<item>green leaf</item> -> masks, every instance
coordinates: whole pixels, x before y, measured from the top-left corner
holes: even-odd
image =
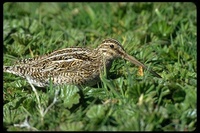
[[[59,127],[61,131],[81,131],[82,130],[84,126],[82,122],[72,122],[68,123],[64,123],[60,124],[60,125]]]
[[[79,102],[80,97],[78,93],[77,93],[79,90],[76,86],[72,85],[65,85],[61,87],[60,88],[61,91],[60,94],[61,92],[60,96],[63,101],[63,106],[67,108],[71,108],[73,105],[74,104],[80,103]]]
[[[173,100],[178,103],[184,101],[185,99],[186,94],[185,91],[184,91],[180,89],[179,89],[175,91],[172,96]]]
[[[23,105],[26,110],[31,114],[35,114],[33,113],[37,112],[36,106],[37,108],[36,103],[37,105],[36,101],[29,97],[25,100],[24,99]]]
[[[91,121],[99,123],[97,122],[100,122],[105,116],[106,110],[105,106],[101,105],[96,105],[92,106],[87,112],[86,115]]]

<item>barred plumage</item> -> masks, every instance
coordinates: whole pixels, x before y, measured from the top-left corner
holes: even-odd
[[[133,57],[127,54],[120,43],[116,40],[112,39],[105,39],[96,49],[80,48],[67,48],[55,51],[49,54],[44,55],[33,58],[19,60],[12,66],[4,66],[3,71],[17,75],[22,77],[31,79],[31,83],[37,86],[42,87],[48,86],[51,78],[53,84],[56,85],[63,84],[84,85],[91,86],[95,84],[100,80],[99,75],[100,77],[100,72],[104,70],[104,62],[108,71],[111,66],[113,60],[120,57],[133,63],[144,68],[147,68],[145,66]],[[161,76],[149,69],[147,69],[157,77],[161,78]]]

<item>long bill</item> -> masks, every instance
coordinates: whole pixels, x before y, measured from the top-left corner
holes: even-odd
[[[138,66],[140,66],[145,69],[146,69],[154,75],[155,76],[159,78],[163,78],[161,76],[152,70],[148,68],[148,70],[147,67],[145,65],[140,62],[135,58],[134,57],[127,54],[124,56],[124,60],[125,59]]]

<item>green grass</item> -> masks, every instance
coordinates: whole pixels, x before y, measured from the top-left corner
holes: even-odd
[[[191,131],[196,129],[197,121],[197,61],[197,41],[197,14],[196,6],[192,3],[165,3],[160,3],[4,3],[3,8],[3,39],[4,65],[12,65],[14,61],[24,58],[33,57],[47,53],[55,50],[73,46],[90,47],[95,48],[104,38],[114,38],[120,41],[127,52],[148,66],[152,68],[164,78],[158,79],[145,70],[142,77],[138,75],[138,68],[128,62],[121,59],[114,61],[110,73],[101,75],[102,82],[94,87],[86,87],[82,89],[85,96],[85,101],[79,102],[80,97],[78,92],[78,88],[74,86],[61,86],[42,88],[37,88],[40,102],[38,102],[35,94],[26,80],[11,74],[4,73],[3,78],[3,124],[4,130],[13,131],[41,130],[54,131],[117,131]],[[56,90],[60,90],[56,96],[57,100],[55,104],[49,109],[43,117],[41,116],[42,108],[46,109],[54,100]]]

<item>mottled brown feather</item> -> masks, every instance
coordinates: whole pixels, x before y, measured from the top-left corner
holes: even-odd
[[[106,65],[106,69],[109,70],[111,66],[113,60],[120,57],[130,61],[135,64],[144,68],[146,68],[145,66],[134,58],[127,54],[120,43],[116,40],[112,39],[105,39],[96,49],[80,48],[67,48],[55,51],[45,55],[39,56],[34,58],[24,59],[18,61],[12,66],[4,66],[3,68],[4,72],[7,72],[26,78],[28,77],[31,81],[31,83],[37,86],[42,87],[48,86],[51,78],[53,84],[56,85],[63,84],[84,85],[90,86],[95,84],[101,79],[99,78],[101,71],[105,70],[104,69],[104,64]],[[154,75],[160,78],[161,76],[154,72],[155,71],[150,70]]]

